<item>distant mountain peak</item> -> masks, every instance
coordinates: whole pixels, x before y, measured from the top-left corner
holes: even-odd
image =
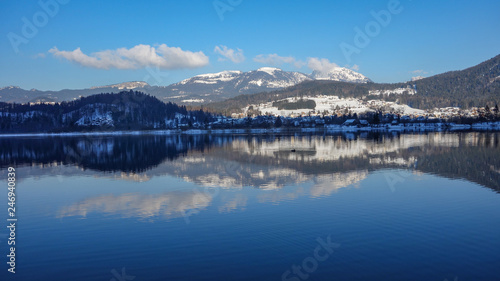
[[[20,87],[18,86],[14,86],[10,85],[5,87],[0,88],[0,90],[9,89],[20,89]]]
[[[235,70],[228,70],[224,71],[216,73],[212,73],[202,74],[194,76],[195,77],[199,77],[208,78],[226,76],[230,76],[243,73],[241,72],[243,71]],[[186,80],[188,80],[187,78]]]
[[[200,84],[216,84],[222,82],[226,82],[232,80],[242,74],[243,72],[235,70],[227,70],[229,71],[224,71],[216,73],[210,73],[197,75],[187,79],[183,80],[178,83],[174,84],[175,86],[195,83]]]
[[[255,71],[261,72],[265,72],[271,75],[275,75],[273,74],[277,71],[282,71],[281,69],[273,67],[262,67],[258,69]]]
[[[142,81],[130,81],[132,82],[127,82],[116,84],[109,85],[103,86],[96,86],[89,88],[91,89],[110,88],[116,88],[120,90],[124,90],[125,89],[127,90],[139,88],[143,88],[149,86],[151,86],[147,83]]]
[[[311,77],[316,80],[324,80],[339,81],[357,83],[365,83],[372,82],[370,79],[363,75],[350,69],[343,67],[336,67],[327,72],[313,71]]]

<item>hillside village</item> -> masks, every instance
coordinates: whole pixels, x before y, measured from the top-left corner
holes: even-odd
[[[214,112],[209,112],[200,108],[181,106],[171,103],[165,103],[152,96],[136,91],[129,90],[114,94],[102,94],[86,97],[70,102],[41,102],[22,104],[0,103],[0,133],[46,133],[61,132],[118,131],[167,130],[172,131],[234,129],[280,129],[285,128],[307,130],[325,129],[330,130],[411,130],[483,129],[500,130],[500,116],[498,106],[466,109],[455,107],[438,108],[431,110],[422,110],[388,101],[373,99],[341,98],[335,96],[295,97],[254,105],[250,105],[243,109],[241,113],[234,113],[229,116]]]

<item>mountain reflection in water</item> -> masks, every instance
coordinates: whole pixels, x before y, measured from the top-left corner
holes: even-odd
[[[399,134],[275,135],[186,135],[166,136],[150,135],[99,137],[0,138],[0,175],[6,183],[7,167],[16,166],[16,208],[22,221],[19,232],[24,269],[15,274],[23,280],[112,280],[111,270],[124,268],[139,280],[281,280],[284,272],[312,256],[319,237],[340,244],[330,259],[318,264],[318,270],[310,274],[312,280],[450,280],[457,276],[461,280],[494,280],[498,276],[500,215],[500,132],[458,132],[453,133]]]
[[[4,177],[7,165],[34,167],[27,172],[35,176],[51,174],[72,175],[89,174],[139,181],[146,181],[156,176],[169,175],[204,186],[225,187],[225,188],[251,186],[263,189],[278,189],[288,184],[309,181],[316,182],[310,195],[317,196],[326,195],[338,188],[355,183],[366,177],[368,172],[384,169],[400,169],[433,174],[444,177],[465,179],[499,191],[500,187],[500,162],[499,133],[469,132],[465,133],[391,134],[367,134],[361,135],[347,134],[324,136],[280,136],[276,135],[242,136],[181,135],[173,136],[77,137],[55,137],[8,139],[0,138],[0,163]]]

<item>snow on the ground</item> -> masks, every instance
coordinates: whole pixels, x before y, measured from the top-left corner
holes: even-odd
[[[404,94],[404,93],[412,95],[416,94],[416,92],[414,89],[410,88],[396,88],[398,89],[388,90],[375,90],[369,91],[369,95],[381,96],[400,95]]]
[[[421,115],[425,114],[425,111],[420,109],[416,109],[409,106],[405,104],[401,105],[394,102],[389,102],[381,100],[370,100],[366,102],[372,107],[380,108],[381,107],[386,107],[388,106],[394,109],[395,112],[399,112],[404,115]]]
[[[285,116],[308,114],[311,112],[322,113],[327,112],[331,114],[339,111],[343,113],[351,112],[352,114],[356,113],[358,114],[371,111],[375,111],[379,108],[386,107],[392,108],[394,112],[398,112],[407,115],[420,115],[426,112],[423,110],[412,108],[407,105],[400,105],[393,102],[389,102],[381,100],[370,100],[366,101],[354,98],[340,98],[337,96],[323,96],[309,97],[303,97],[302,100],[313,100],[316,104],[315,109],[305,109],[289,110],[279,109],[273,106],[273,102],[264,103],[256,105],[251,105],[242,110],[247,111],[250,106],[253,106],[253,110],[258,110],[263,114],[267,114]],[[300,100],[302,98],[294,97],[290,97],[279,101],[287,100],[292,103]]]
[[[203,103],[204,101],[204,99],[184,99],[186,100],[182,100],[182,102],[191,103]]]
[[[103,113],[96,109],[90,116],[86,115],[82,117],[77,121],[74,123],[80,126],[114,126],[114,122],[110,112]]]

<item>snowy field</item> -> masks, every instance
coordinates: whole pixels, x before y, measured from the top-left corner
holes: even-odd
[[[330,96],[320,95],[322,96],[311,97],[307,96],[302,98],[294,97],[281,100],[279,101],[286,101],[293,103],[302,99],[305,100],[312,100],[316,103],[316,107],[313,109],[306,109],[286,110],[273,106],[273,102],[264,103],[256,105],[250,105],[242,110],[246,113],[251,106],[255,110],[259,110],[262,114],[280,116],[293,116],[306,115],[310,113],[314,113],[321,114],[325,112],[330,114],[335,113],[345,113],[358,114],[368,112],[374,112],[380,108],[391,108],[393,112],[399,113],[403,115],[423,115],[427,112],[423,110],[412,108],[407,105],[401,105],[394,103],[376,99],[370,100],[362,100],[354,98],[340,98],[337,96]]]

